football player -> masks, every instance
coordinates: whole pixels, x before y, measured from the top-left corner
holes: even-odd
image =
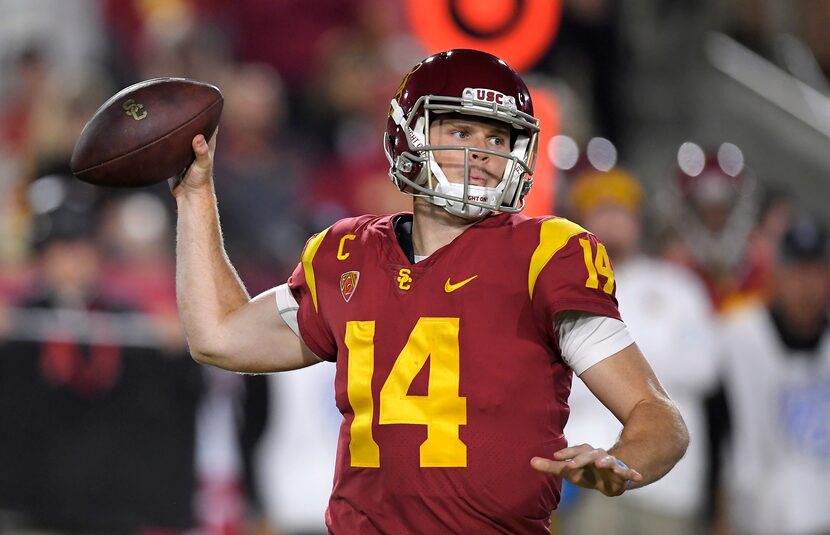
[[[528,218],[519,214],[531,185],[539,128],[526,84],[503,60],[476,50],[451,50],[428,57],[407,72],[390,106],[384,142],[393,184],[413,198],[413,213],[343,219],[308,240],[299,265],[286,283],[251,299],[224,252],[212,179],[213,139],[193,138],[196,161],[173,190],[178,206],[177,284],[180,312],[195,360],[233,371],[261,373],[295,369],[325,361],[336,365],[335,402],[343,414],[333,488],[326,518],[331,533],[548,533],[550,513],[558,503],[562,478],[612,496],[662,477],[683,454],[689,439],[682,418],[630,336],[616,309],[614,273],[604,246],[590,232],[561,217]],[[625,426],[616,445],[568,445],[562,431],[569,415],[567,400],[574,372]]]

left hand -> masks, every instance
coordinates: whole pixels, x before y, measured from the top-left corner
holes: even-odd
[[[630,481],[635,483],[642,480],[643,476],[637,471],[632,469],[603,449],[599,449],[587,444],[565,448],[554,453],[554,460],[537,457],[531,458],[531,466],[541,472],[557,475],[578,486],[596,490],[608,496],[619,496],[626,490]]]

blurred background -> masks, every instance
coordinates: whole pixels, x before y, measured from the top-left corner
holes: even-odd
[[[429,53],[453,47],[481,48],[502,57],[526,76],[544,132],[527,213],[564,215],[591,229],[605,242],[617,275],[622,315],[682,411],[693,434],[689,453],[669,478],[611,501],[569,487],[552,523],[553,533],[830,533],[830,510],[823,501],[830,472],[830,348],[826,339],[828,284],[826,205],[830,197],[830,39],[830,2],[822,0],[640,0],[235,0],[0,0],[0,533],[324,534],[323,514],[331,485],[339,413],[333,404],[333,367],[324,365],[276,376],[243,376],[200,367],[189,359],[175,309],[173,250],[174,205],[165,184],[139,190],[110,190],[85,185],[69,175],[69,157],[81,128],[108,96],[137,81],[160,76],[189,77],[218,85],[226,98],[216,159],[216,181],[227,250],[252,295],[286,281],[307,238],[343,216],[406,210],[410,201],[389,184],[381,142],[388,106],[404,72]],[[620,429],[575,379],[569,440],[611,447]]]

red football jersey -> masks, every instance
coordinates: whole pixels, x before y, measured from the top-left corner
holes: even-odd
[[[564,434],[572,372],[560,356],[553,315],[564,310],[586,311],[619,319],[611,267],[603,246],[588,232],[566,219],[500,214],[482,220],[421,262],[412,265],[396,239],[392,216],[368,216],[342,220],[310,239],[289,284],[299,304],[298,319],[302,340],[320,357],[336,362],[335,398],[342,417],[332,495],[325,521],[334,534],[471,533],[549,533],[549,518],[559,499],[561,481],[531,469],[532,456],[549,456],[566,445]]]

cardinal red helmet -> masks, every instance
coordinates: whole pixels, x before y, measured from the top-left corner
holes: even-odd
[[[390,164],[389,177],[402,192],[423,197],[457,215],[469,218],[483,217],[491,211],[518,212],[524,207],[523,199],[530,189],[537,151],[539,122],[533,115],[533,105],[527,87],[519,75],[502,60],[490,54],[474,50],[458,49],[435,54],[418,63],[405,75],[391,104],[384,141],[384,148]],[[435,114],[456,113],[501,121],[511,126],[511,145],[509,153],[461,146],[429,144],[429,125]],[[473,151],[507,159],[507,164],[500,183],[494,188],[471,185],[469,164],[465,164],[463,184],[451,184],[432,155],[435,150],[457,150],[465,152],[465,162]]]

